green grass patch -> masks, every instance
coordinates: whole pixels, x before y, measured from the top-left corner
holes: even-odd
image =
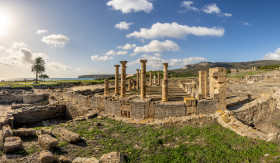
[[[118,151],[124,154],[127,162],[254,162],[273,161],[280,156],[278,144],[274,143],[251,139],[240,136],[229,130],[222,127],[218,124],[209,124],[203,127],[190,127],[192,126],[178,127],[174,126],[170,127],[146,126],[142,125],[128,124],[108,119],[102,119],[94,118],[93,120],[81,121],[74,125],[66,125],[67,128],[79,134],[87,140],[87,147],[83,148],[83,153],[81,150],[73,151],[75,156],[84,157],[88,157],[93,156],[99,158],[104,154],[114,151]],[[264,154],[269,154],[269,156],[265,158]],[[67,150],[67,146],[63,149]]]

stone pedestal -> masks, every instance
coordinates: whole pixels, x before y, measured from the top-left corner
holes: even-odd
[[[121,65],[121,93],[120,97],[122,98],[126,96],[126,67],[127,61],[120,61]]]
[[[168,78],[168,63],[163,63],[163,79],[167,80]]]
[[[115,91],[114,95],[119,95],[119,69],[120,65],[114,65],[115,67]]]
[[[140,80],[139,73],[139,69],[137,69],[136,80],[136,89],[139,89],[141,87],[139,86],[140,84],[139,85]]]
[[[168,100],[168,80],[164,79],[162,81],[162,100],[163,102],[167,102]]]
[[[141,99],[147,98],[146,97],[146,64],[147,60],[140,60],[141,64],[141,76],[140,87],[141,85],[140,95]]]
[[[104,89],[104,97],[108,96],[109,94],[109,81],[107,77],[104,81],[104,86],[105,84]]]

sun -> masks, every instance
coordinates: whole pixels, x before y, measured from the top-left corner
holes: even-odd
[[[8,29],[9,29],[9,28],[11,24],[11,20],[8,14],[0,10],[0,37],[6,34]]]

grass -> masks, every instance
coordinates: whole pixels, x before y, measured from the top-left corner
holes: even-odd
[[[247,71],[239,72],[235,74],[230,74],[226,76],[229,78],[241,78],[246,76],[250,76],[260,74],[271,71],[269,70],[259,70],[255,71]]]
[[[280,156],[279,151],[279,144],[251,139],[239,136],[229,130],[224,128],[217,124],[209,124],[203,127],[193,127],[189,126],[181,127],[166,127],[148,126],[128,124],[107,119],[103,119],[93,118],[95,119],[78,122],[74,125],[67,124],[65,127],[79,134],[86,139],[86,145],[78,149],[69,149],[66,145],[60,148],[71,151],[75,157],[89,157],[93,156],[99,158],[104,154],[114,151],[118,151],[124,154],[126,162],[251,162],[274,161]],[[264,154],[270,154],[266,158]]]

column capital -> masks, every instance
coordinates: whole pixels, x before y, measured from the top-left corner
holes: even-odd
[[[120,65],[114,65],[116,68],[120,67]]]
[[[163,63],[164,66],[168,66],[168,63]]]
[[[145,59],[140,60],[141,63],[146,63],[148,61]]]
[[[140,69],[135,69],[138,71],[140,71]]]
[[[126,61],[120,61],[121,64],[124,65],[128,62]]]

